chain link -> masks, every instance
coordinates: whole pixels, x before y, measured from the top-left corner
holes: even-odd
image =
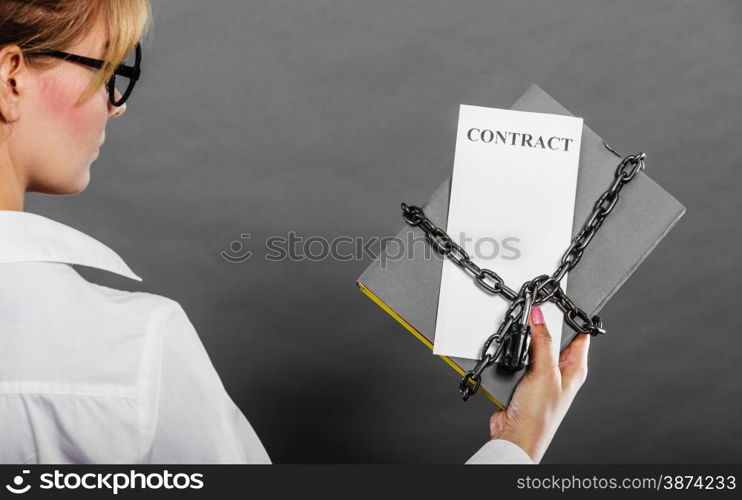
[[[562,256],[556,269],[551,275],[541,275],[525,282],[517,293],[506,285],[502,277],[493,270],[479,267],[464,249],[451,239],[449,235],[430,220],[421,208],[413,205],[401,204],[403,218],[409,225],[420,227],[435,251],[466,271],[480,288],[493,295],[498,295],[511,302],[496,332],[484,342],[479,359],[474,368],[466,373],[458,385],[464,401],[477,392],[481,384],[481,373],[489,366],[496,363],[502,352],[505,338],[513,324],[519,321],[526,307],[527,298],[531,298],[535,306],[550,300],[563,312],[565,323],[577,332],[594,336],[606,333],[599,316],[591,316],[577,306],[567,295],[560,284],[564,276],[580,262],[584,252],[607,217],[614,209],[618,201],[620,192],[624,185],[634,179],[639,171],[644,169],[646,154],[640,153],[624,157],[617,167],[612,184],[596,201],[589,216]]]
[[[518,294],[506,285],[502,277],[491,269],[481,268],[473,262],[467,252],[459,245],[442,229],[438,227],[426,216],[421,208],[402,203],[403,219],[412,226],[419,226],[424,232],[427,239],[435,251],[469,273],[478,285],[484,290],[494,295],[500,295],[509,300],[513,300]]]

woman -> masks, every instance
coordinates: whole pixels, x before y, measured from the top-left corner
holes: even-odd
[[[24,193],[73,194],[83,191],[90,180],[90,166],[105,138],[106,120],[122,115],[139,74],[140,40],[152,23],[148,0],[0,0],[0,426],[0,463],[270,463],[269,457],[249,422],[227,394],[192,324],[178,302],[149,293],[120,291],[85,281],[70,264],[90,266],[140,280],[114,251],[85,234],[50,219],[23,211]],[[538,307],[533,310],[532,368],[519,386],[509,409],[493,414],[490,427],[491,441],[472,457],[469,463],[538,462],[586,375],[589,336],[581,336],[557,359]],[[120,65],[134,51],[136,57],[133,66]]]

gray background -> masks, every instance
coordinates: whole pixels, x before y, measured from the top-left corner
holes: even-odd
[[[189,314],[230,394],[253,424],[275,462],[464,462],[487,438],[487,420],[494,407],[482,396],[463,404],[455,391],[457,375],[355,288],[354,281],[370,261],[268,262],[262,258],[264,238],[293,231],[303,236],[388,236],[400,229],[399,202],[423,202],[451,171],[458,104],[508,107],[531,82],[537,83],[621,151],[647,151],[649,175],[687,206],[687,214],[602,312],[611,334],[592,343],[589,376],[543,460],[549,463],[712,463],[741,461],[739,292],[740,134],[742,130],[742,6],[739,2],[435,1],[238,1],[154,0],[155,34],[145,43],[144,75],[123,118],[111,121],[101,157],[94,163],[91,186],[80,196],[59,198],[31,195],[25,208],[79,228],[113,247],[145,281],[138,283],[98,271],[82,270],[87,277],[111,286],[162,294],[179,301]],[[219,254],[242,233],[251,233],[252,258],[242,264],[228,264]]]

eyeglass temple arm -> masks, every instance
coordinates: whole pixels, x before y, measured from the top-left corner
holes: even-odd
[[[43,54],[76,62],[98,69],[102,67],[105,61],[60,51],[42,51],[38,54]],[[136,57],[135,66],[129,66],[121,63],[114,71],[114,74],[129,78],[136,81],[141,75],[141,70],[139,66],[141,59],[141,48],[139,42],[136,47]]]

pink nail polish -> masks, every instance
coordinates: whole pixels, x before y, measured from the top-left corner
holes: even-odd
[[[544,319],[543,314],[539,306],[532,306],[530,313],[530,317],[532,322],[534,326],[544,325],[545,323]]]

